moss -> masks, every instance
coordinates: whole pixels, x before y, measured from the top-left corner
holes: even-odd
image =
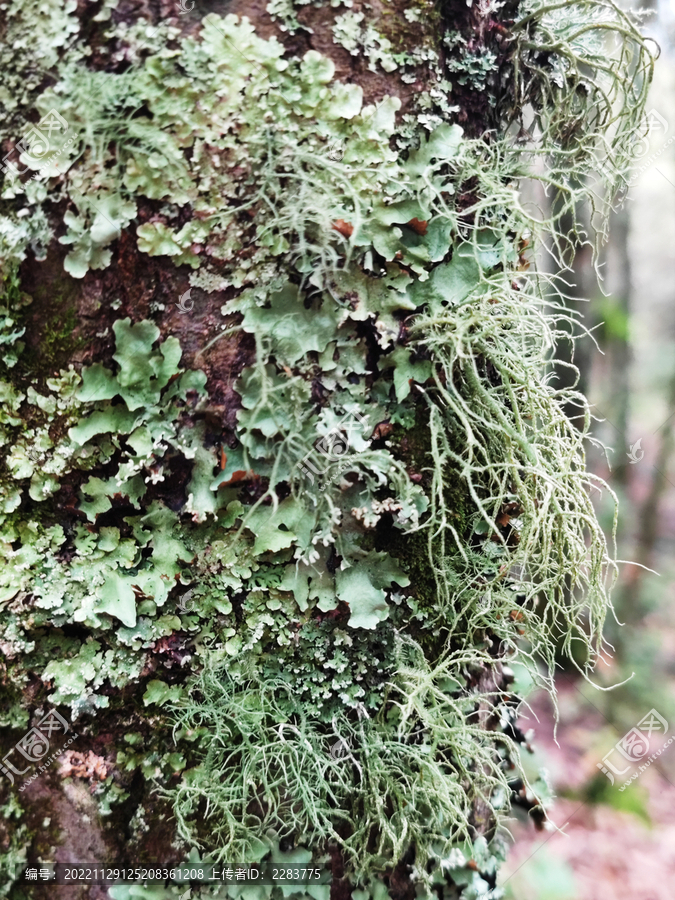
[[[11,322],[14,332],[9,335],[13,352],[10,369],[17,386],[25,387],[30,384],[41,384],[57,370],[66,366],[78,351],[86,346],[85,338],[74,333],[79,325],[72,286],[63,286],[60,290],[53,282],[35,289],[30,294],[21,288],[29,286],[20,278],[18,260],[7,269],[4,281],[5,289],[0,304],[11,318],[4,321]]]
[[[26,355],[26,363],[35,374],[39,376],[63,367],[76,353],[86,345],[85,338],[73,335],[78,324],[77,314],[73,306],[64,309],[56,309],[44,323],[44,332],[36,338],[39,349]],[[58,298],[53,305],[58,306]],[[41,368],[41,374],[38,364]]]
[[[3,799],[0,806],[0,839],[3,850],[0,861],[0,897],[6,897],[11,896],[12,888],[16,880],[16,874],[19,867],[25,863],[27,854],[33,835],[24,819],[26,814],[15,796],[7,794]]]

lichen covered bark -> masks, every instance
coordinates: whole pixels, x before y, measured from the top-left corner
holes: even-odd
[[[4,179],[0,204],[0,380],[1,623],[3,713],[5,897],[41,897],[63,889],[18,883],[16,862],[83,861],[85,851],[125,865],[138,858],[167,865],[186,860],[331,860],[334,897],[443,895],[466,899],[493,889],[503,846],[498,827],[512,800],[541,811],[545,785],[528,785],[518,766],[517,700],[506,661],[546,681],[557,643],[585,645],[590,667],[599,642],[613,566],[589,499],[582,438],[564,416],[564,404],[584,399],[551,385],[544,372],[559,327],[530,268],[543,228],[520,207],[517,187],[533,155],[544,157],[563,212],[573,206],[580,177],[609,146],[615,167],[640,116],[651,62],[631,21],[609,2],[522,5],[242,3],[227,11],[162,8],[163,18],[120,1],[89,8],[21,0],[3,25],[15,91],[3,120]],[[52,753],[76,734],[66,752],[40,771],[43,744],[22,755],[22,736],[56,709],[64,728],[47,742]],[[150,889],[156,900],[180,895],[176,886]],[[116,886],[113,900],[136,896],[131,886]],[[90,829],[86,847],[75,821]]]

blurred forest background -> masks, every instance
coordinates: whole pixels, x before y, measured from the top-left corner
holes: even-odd
[[[588,302],[572,302],[593,332],[601,353],[588,337],[576,343],[574,360],[581,370],[581,387],[590,399],[597,417],[592,433],[610,449],[588,448],[590,469],[605,479],[619,498],[618,559],[635,561],[659,573],[654,575],[637,566],[623,563],[613,597],[616,614],[623,627],[608,619],[606,634],[614,649],[595,674],[598,688],[627,682],[611,691],[599,690],[580,679],[572,666],[561,669],[557,679],[559,718],[556,745],[552,705],[538,692],[528,694],[530,708],[519,721],[524,731],[534,728],[533,754],[525,761],[534,779],[543,767],[556,797],[549,816],[558,828],[538,832],[525,816],[515,818],[511,831],[517,842],[498,881],[510,900],[672,900],[675,889],[675,741],[638,779],[620,792],[621,777],[613,787],[597,766],[617,741],[654,708],[668,724],[668,736],[675,734],[675,356],[675,0],[654,1],[645,29],[662,47],[649,102],[651,133],[637,149],[633,179],[613,218],[610,242],[603,255],[604,292],[598,289],[589,254],[583,250],[574,261],[573,296],[586,297]],[[614,503],[606,492],[596,499],[607,529],[611,530]],[[558,356],[570,358],[563,346]]]

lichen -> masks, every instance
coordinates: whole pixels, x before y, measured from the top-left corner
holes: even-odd
[[[425,897],[440,883],[466,898],[483,891],[502,851],[493,826],[506,811],[519,759],[495,659],[520,658],[540,681],[551,679],[556,644],[586,646],[589,668],[599,648],[614,564],[590,502],[583,447],[590,423],[587,404],[575,391],[554,389],[545,371],[564,313],[549,303],[533,250],[555,223],[536,222],[519,205],[518,182],[538,153],[550,164],[540,180],[556,189],[561,213],[572,208],[598,155],[621,144],[640,119],[650,61],[631,21],[609,2],[581,0],[574,7],[604,12],[580,30],[542,5],[530,4],[509,30],[511,77],[492,106],[502,131],[471,140],[453,118],[452,86],[484,94],[497,65],[491,47],[469,48],[452,35],[450,64],[402,119],[397,96],[364,106],[362,88],[335,80],[335,64],[312,49],[298,59],[233,15],[204,17],[199,33],[182,39],[167,25],[142,48],[142,27],[113,29],[128,66],[97,72],[78,53],[50,58],[57,75],[34,102],[39,116],[57,115],[64,143],[49,162],[14,153],[25,174],[5,181],[0,227],[2,242],[0,477],[2,645],[18,685],[38,675],[41,697],[94,724],[125,697],[136,697],[126,741],[116,760],[121,779],[100,792],[103,809],[122,801],[132,772],[171,799],[183,845],[218,858],[274,855],[282,840],[313,853],[338,845],[353,883],[378,900],[383,876],[415,850],[413,875]],[[148,319],[114,321],[111,359],[47,375],[24,345],[31,298],[22,292],[16,269],[31,248],[41,256],[53,233],[69,249],[63,265],[74,280],[110,266],[123,231],[135,236],[138,253],[189,267],[193,288],[230,290],[222,324],[186,371],[180,342]],[[238,336],[256,348],[233,384],[240,403],[233,429],[207,415],[206,375],[197,368],[215,344]],[[335,35],[344,48],[388,72],[439,59],[426,48],[398,48],[359,12],[337,15]],[[538,117],[530,146],[511,136],[526,98]],[[62,318],[45,329],[44,347],[50,366],[70,324]],[[621,56],[608,63],[595,38],[610,29],[626,43]],[[476,720],[479,705],[499,708],[500,727],[490,730]],[[141,802],[126,825],[139,841],[149,826]],[[575,430],[563,412],[569,401],[581,405],[586,424]],[[477,834],[472,815],[480,803],[491,844]],[[54,47],[77,32],[60,17]],[[150,716],[158,734],[142,751]],[[271,9],[293,26],[292,6]],[[348,747],[348,763],[329,747]],[[166,749],[172,725],[177,746]]]
[[[467,48],[467,40],[457,31],[448,31],[444,38],[444,43],[450,51],[460,50],[456,58],[451,58],[448,62],[448,71],[454,74],[458,84],[471,86],[475,90],[485,91],[488,76],[496,70],[497,53],[485,48],[471,50]]]
[[[366,20],[365,12],[356,13],[349,11],[337,17],[333,27],[334,40],[353,55],[364,54],[368,59],[370,70],[376,72],[378,63],[385,72],[392,72],[397,68],[397,64],[392,54],[392,46],[390,41],[378,32],[376,28]]]

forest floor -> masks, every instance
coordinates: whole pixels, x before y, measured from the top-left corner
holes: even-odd
[[[672,900],[675,892],[675,758],[675,743],[664,752],[673,756],[658,766],[652,765],[623,792],[604,784],[596,765],[616,742],[616,734],[609,728],[602,714],[592,705],[591,688],[566,678],[558,686],[560,715],[556,743],[553,736],[554,718],[550,701],[542,694],[535,696],[530,704],[539,721],[523,723],[536,728],[534,765],[546,767],[557,798],[548,814],[560,831],[536,831],[532,822],[521,820],[510,829],[516,842],[498,880],[509,900]],[[600,783],[604,802],[588,802],[588,785]]]

